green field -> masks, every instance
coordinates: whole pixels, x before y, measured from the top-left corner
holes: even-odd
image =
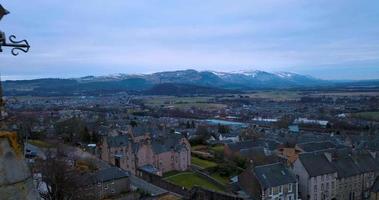
[[[379,121],[379,112],[361,112],[357,113],[353,113],[352,116],[356,118],[359,118],[368,120]]]
[[[296,100],[300,99],[301,95],[296,91],[261,91],[255,93],[249,94],[247,95],[251,98],[257,98],[270,99],[276,101],[283,101],[292,100]]]
[[[190,189],[195,186],[199,186],[204,188],[213,190],[218,191],[223,191],[222,188],[220,188],[216,185],[212,183],[200,176],[192,172],[185,172],[183,173],[178,174],[165,178],[165,180],[166,180],[177,185]]]
[[[219,109],[224,108],[227,106],[226,105],[218,103],[214,103],[214,98],[210,96],[208,97],[185,97],[165,96],[156,96],[152,97],[148,97],[144,98],[143,102],[148,106],[155,107],[171,107],[181,109],[189,109],[194,107],[200,109]]]
[[[196,165],[204,169],[213,167],[217,166],[217,163],[210,161],[202,159],[192,156],[191,161],[192,164],[195,165]]]

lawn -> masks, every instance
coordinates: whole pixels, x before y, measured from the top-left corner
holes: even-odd
[[[229,178],[227,177],[222,176],[218,173],[212,173],[211,176],[212,177],[218,181],[219,182],[223,184],[223,185],[227,185],[229,182]]]
[[[172,176],[177,174],[182,173],[182,172],[174,170],[175,171],[170,171],[163,174],[163,176],[164,178]]]
[[[199,157],[192,156],[191,161],[191,163],[205,169],[208,168],[209,168],[217,166],[217,163],[210,161],[198,158]]]
[[[199,186],[204,188],[213,190],[218,191],[223,191],[222,188],[220,188],[207,180],[196,174],[192,172],[186,172],[178,174],[165,178],[165,180],[166,180],[177,185],[190,189],[195,186]]]
[[[353,117],[360,118],[368,120],[379,121],[379,112],[362,112],[358,113],[353,113],[352,115]]]
[[[211,150],[216,153],[223,153],[224,151],[224,145],[217,145],[212,147],[211,146]]]

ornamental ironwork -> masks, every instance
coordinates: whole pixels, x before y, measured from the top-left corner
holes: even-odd
[[[11,51],[12,55],[16,56],[19,54],[19,50],[25,53],[29,52],[30,46],[27,40],[17,40],[15,35],[10,35],[8,39],[7,38],[5,33],[1,31],[0,32],[0,52],[4,51],[3,50],[2,47],[8,47],[12,48]],[[0,3],[0,22],[5,15],[9,14],[9,10],[8,12]]]

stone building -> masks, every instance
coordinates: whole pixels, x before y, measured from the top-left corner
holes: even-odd
[[[101,149],[101,158],[110,163],[123,169],[128,170],[133,174],[135,174],[138,168],[147,165],[152,165],[158,170],[160,175],[166,172],[174,170],[183,171],[187,170],[191,163],[191,148],[187,139],[179,134],[169,134],[156,137],[152,137],[148,134],[141,136],[135,137],[131,134],[126,135],[108,136],[103,138]]]
[[[300,195],[301,199],[320,200],[327,199],[332,199],[336,197],[337,185],[337,172],[334,167],[329,161],[323,153],[303,153],[299,155],[299,157],[294,163],[293,168],[293,172],[295,173],[299,183],[299,187]]]

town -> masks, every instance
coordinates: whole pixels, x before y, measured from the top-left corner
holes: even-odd
[[[39,194],[43,197],[67,192],[82,193],[84,198],[93,198],[136,199],[141,198],[164,199],[269,199],[377,199],[379,195],[379,122],[377,109],[379,105],[378,93],[374,91],[325,91],[267,90],[248,93],[186,96],[153,96],[128,94],[124,92],[110,95],[86,96],[7,96],[3,98],[1,110],[2,116],[9,130],[17,133],[24,143],[24,155]],[[55,173],[59,173],[67,179],[53,179]],[[54,185],[59,186],[57,190],[49,189]]]
[[[296,0],[219,0],[215,1],[97,0],[57,1],[37,0],[29,1],[14,0],[0,2],[0,200],[379,200],[379,0],[310,1]]]

